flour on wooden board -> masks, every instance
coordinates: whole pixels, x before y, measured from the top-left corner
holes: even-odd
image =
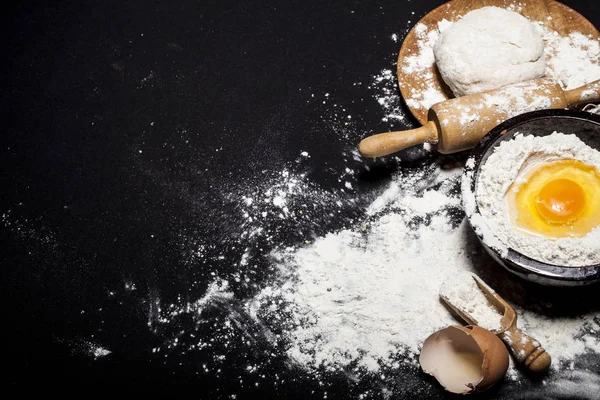
[[[579,32],[573,32],[567,36],[562,36],[540,21],[533,21],[536,28],[543,38],[545,44],[546,64],[546,76],[555,80],[565,89],[573,89],[596,80],[600,79],[600,42]],[[451,21],[443,20],[436,27],[430,28],[420,22],[414,27],[418,52],[406,58],[400,66],[402,73],[418,76],[426,85],[427,89],[422,91],[413,90],[409,97],[405,100],[408,106],[414,109],[428,109],[434,104],[448,98],[443,92],[433,84],[434,78],[431,69],[436,67],[433,50],[441,33],[453,25]],[[520,113],[530,111],[525,108]]]

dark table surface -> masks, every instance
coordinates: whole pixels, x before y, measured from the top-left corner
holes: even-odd
[[[239,261],[249,246],[255,248],[253,276],[230,283],[237,299],[252,296],[272,272],[266,254],[276,246],[301,244],[307,236],[319,236],[353,224],[398,168],[398,160],[359,160],[351,153],[360,139],[368,133],[410,127],[414,122],[381,121],[384,114],[370,87],[374,75],[387,68],[393,70],[402,37],[419,18],[443,1],[262,1],[110,1],[98,2],[21,2],[3,13],[2,112],[1,201],[1,292],[5,296],[3,322],[10,371],[2,380],[12,384],[127,386],[144,392],[174,385],[194,387],[199,398],[220,398],[260,396],[349,398],[376,384],[350,382],[334,374],[317,379],[290,365],[285,357],[257,339],[250,344],[242,334],[220,341],[221,310],[217,307],[198,320],[184,314],[163,320],[165,306],[201,300],[214,275],[226,277],[243,267]],[[272,234],[256,240],[240,239],[239,207],[231,196],[285,170],[303,174],[320,192],[339,192],[350,180],[355,201],[343,203],[333,218],[328,211],[335,205],[324,202],[304,220],[266,223]],[[216,339],[213,348],[181,351],[170,345],[183,332]],[[600,7],[596,1],[564,1],[600,27]],[[392,397],[415,398],[421,390],[396,384]],[[430,398],[444,396],[430,380],[425,381]],[[342,126],[337,113],[352,115],[351,123]],[[260,367],[261,374],[246,369],[249,360]],[[346,168],[356,172],[340,181],[339,176]],[[215,353],[226,354],[227,362],[215,362]],[[298,157],[305,150],[311,157]]]

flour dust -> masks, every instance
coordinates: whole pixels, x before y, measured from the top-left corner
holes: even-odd
[[[438,387],[421,379],[417,360],[423,340],[435,330],[460,322],[439,301],[439,290],[444,284],[458,287],[472,281],[472,272],[481,277],[516,308],[520,327],[540,341],[553,358],[553,369],[545,379],[532,384],[549,398],[559,396],[565,385],[578,385],[581,398],[594,398],[598,383],[597,364],[600,353],[600,312],[590,290],[567,291],[559,296],[551,290],[530,285],[508,274],[484,252],[465,221],[460,194],[460,178],[465,156],[437,157],[426,151],[402,153],[398,168],[388,179],[385,187],[361,193],[362,178],[371,166],[356,153],[355,146],[364,133],[357,129],[357,116],[332,93],[303,90],[307,104],[322,110],[321,123],[347,146],[342,158],[346,166],[333,172],[336,189],[325,189],[313,180],[310,170],[318,160],[315,154],[302,148],[278,173],[246,178],[219,193],[222,203],[228,206],[237,221],[222,237],[231,250],[226,252],[205,241],[200,231],[181,231],[181,257],[192,268],[199,264],[211,274],[208,285],[195,288],[202,296],[185,295],[167,301],[155,294],[148,320],[149,329],[160,339],[152,351],[155,358],[167,364],[173,354],[199,360],[199,373],[217,377],[239,374],[239,388],[284,387],[308,382],[317,389],[313,394],[326,398],[333,387],[345,387],[349,398],[376,398],[407,394],[433,398],[441,395]],[[400,129],[413,127],[397,88],[397,81],[392,68],[382,68],[367,85],[357,82],[354,86],[367,88],[381,111],[383,121]],[[499,396],[509,398],[528,378],[513,364]],[[566,310],[559,299],[566,295],[582,307],[576,310]],[[400,40],[397,34],[391,36],[392,44]],[[436,93],[429,93],[428,101],[435,100]]]

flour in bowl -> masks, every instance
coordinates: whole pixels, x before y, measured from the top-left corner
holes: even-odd
[[[515,228],[510,219],[510,205],[507,200],[513,183],[523,183],[528,172],[542,165],[562,160],[577,160],[600,171],[600,153],[587,145],[576,136],[556,132],[546,137],[517,135],[511,140],[502,142],[489,157],[480,170],[475,196],[479,214],[472,215],[471,220],[476,230],[487,244],[506,256],[509,247],[533,259],[556,265],[575,267],[600,264],[600,227],[596,227],[592,231],[581,237],[565,237],[550,239],[542,235],[529,234]],[[466,196],[465,207],[468,214],[473,214],[475,203]]]

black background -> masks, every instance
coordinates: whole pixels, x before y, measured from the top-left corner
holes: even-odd
[[[219,372],[204,372],[201,364],[213,362],[209,352],[151,352],[180,330],[197,330],[197,336],[218,334],[216,326],[182,319],[160,326],[155,302],[194,301],[202,297],[214,272],[226,276],[236,268],[247,243],[240,242],[236,204],[227,194],[257,184],[259,176],[273,176],[286,167],[305,173],[318,189],[338,193],[343,187],[338,172],[350,167],[353,189],[335,217],[329,216],[327,202],[306,220],[274,225],[272,238],[257,243],[256,262],[265,264],[250,282],[232,286],[237,299],[253,295],[272,272],[262,254],[279,245],[297,245],[305,240],[353,224],[399,166],[397,159],[357,160],[351,154],[357,142],[369,133],[413,126],[382,121],[383,112],[368,85],[384,67],[393,70],[400,44],[390,39],[394,32],[401,38],[417,20],[443,1],[293,1],[287,2],[183,1],[22,2],[3,12],[1,184],[4,192],[0,201],[2,293],[5,297],[2,323],[10,370],[3,381],[13,384],[127,386],[143,392],[173,385],[195,387],[195,398],[272,396],[347,398],[357,394],[354,384],[338,376],[312,378],[287,364],[284,355],[274,354],[259,342],[246,346],[233,340]],[[430,397],[442,396],[432,381],[420,376],[417,380],[395,383],[393,395],[412,399],[428,387]],[[568,4],[600,27],[598,2],[568,0]],[[188,249],[199,242],[207,244],[209,260],[190,259]],[[331,113],[342,109],[353,118],[342,134]],[[244,370],[249,359],[264,366],[262,380]],[[90,355],[90,342],[112,352],[103,358]],[[310,158],[298,162],[300,151],[309,152]],[[213,321],[220,321],[220,311],[216,308]]]

